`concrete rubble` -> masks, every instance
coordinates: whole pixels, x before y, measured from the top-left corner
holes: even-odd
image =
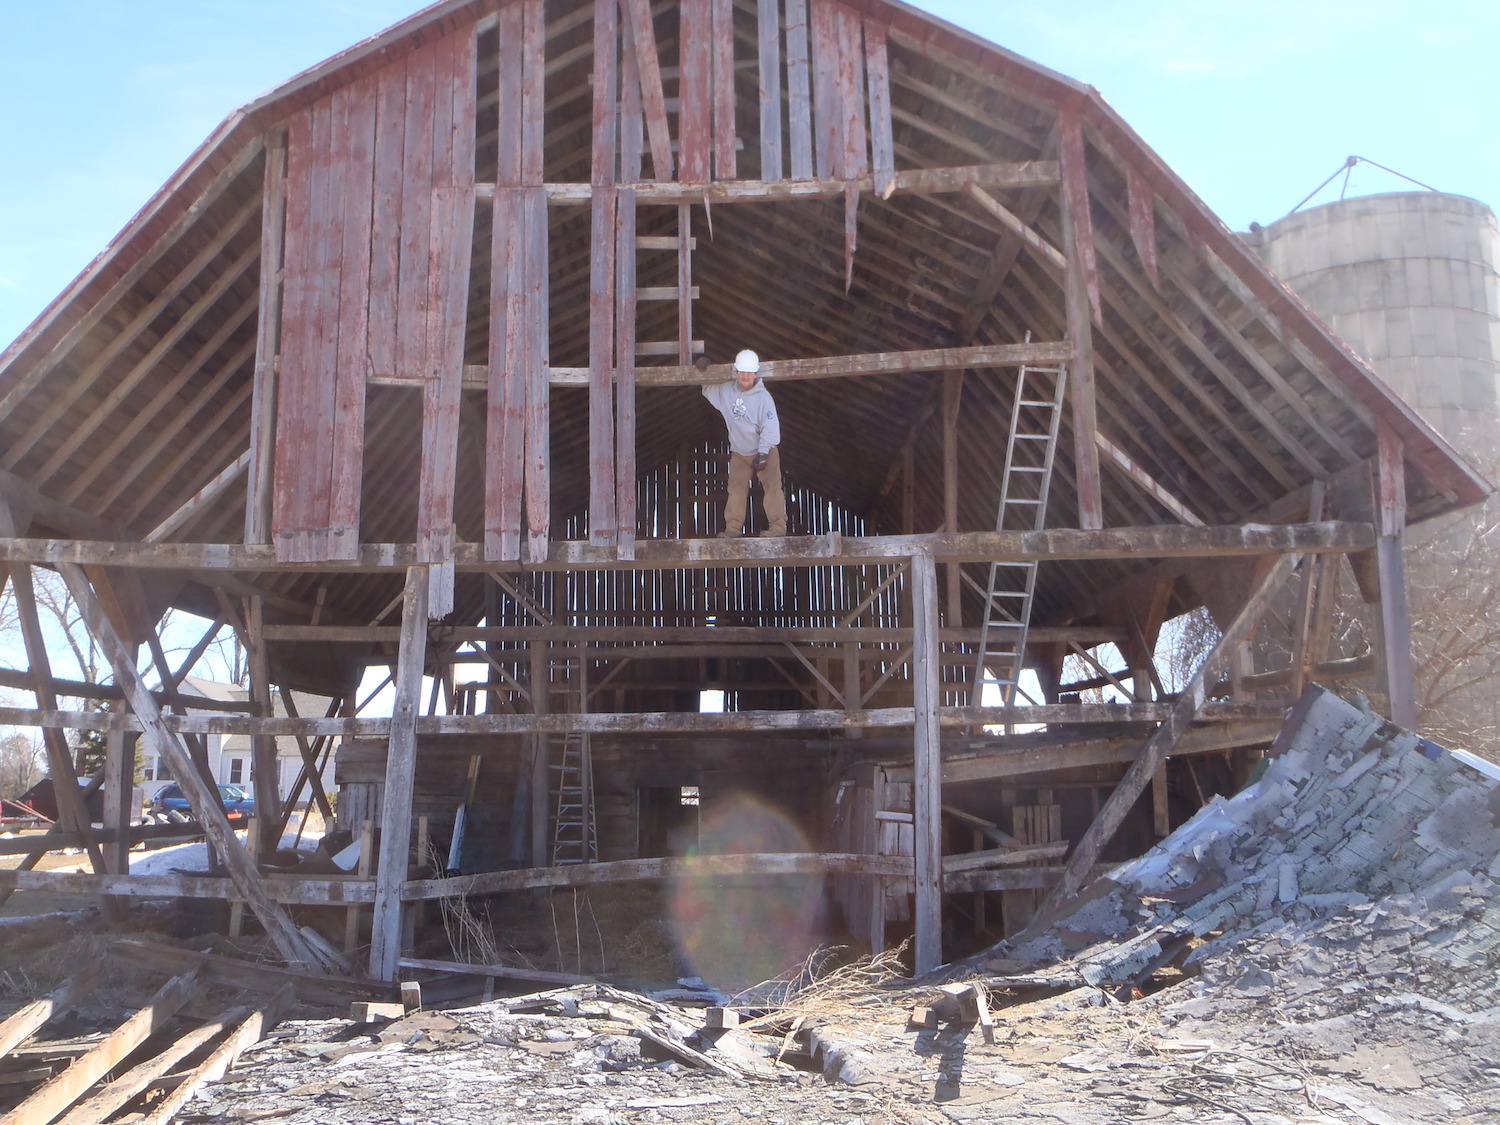
[[[1500,769],[1425,741],[1316,688],[1295,707],[1259,781],[1231,799],[1217,801],[1146,855],[1113,871],[1059,917],[925,981],[866,981],[806,1004],[793,993],[781,1006],[726,1012],[689,987],[658,1000],[603,985],[582,985],[441,1012],[418,1011],[384,1024],[344,1019],[285,1021],[178,1120],[397,1125],[431,1122],[624,1123],[1003,1121],[1042,1122],[1463,1123],[1500,1121],[1500,912],[1493,889],[1500,872]],[[943,982],[973,980],[989,998],[990,1029],[963,1014]],[[930,1027],[912,1020],[914,1006],[936,1009]]]

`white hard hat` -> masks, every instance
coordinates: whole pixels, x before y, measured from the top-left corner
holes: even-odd
[[[739,352],[736,357],[734,363],[735,370],[750,373],[758,372],[760,363],[757,353],[752,350],[747,349]]]

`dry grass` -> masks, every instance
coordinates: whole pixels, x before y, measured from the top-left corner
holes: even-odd
[[[896,1009],[909,1006],[919,994],[894,986],[905,979],[904,958],[906,943],[898,947],[851,961],[841,961],[839,948],[815,951],[802,965],[778,978],[747,991],[742,997],[748,999],[757,995],[780,994],[775,1011],[744,1022],[740,1026],[751,1028],[799,1021],[803,1024],[833,1020],[848,1024],[888,1023]]]

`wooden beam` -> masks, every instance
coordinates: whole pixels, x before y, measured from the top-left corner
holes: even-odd
[[[682,184],[660,180],[635,184],[641,204],[660,205],[705,202],[710,205],[820,199],[842,199],[851,187],[861,194],[874,194],[876,187],[873,176],[866,174],[845,179],[831,178],[780,180],[732,180],[701,184]],[[964,191],[968,185],[1005,190],[1056,185],[1059,181],[1058,164],[1049,160],[936,168],[907,169],[895,172],[891,193],[940,194]],[[588,183],[546,183],[546,200],[553,205],[575,205],[589,203],[596,189]],[[478,183],[475,188],[479,200],[489,200],[494,194],[495,184]]]
[[[989,214],[1001,221],[1041,263],[1060,276],[1066,271],[1067,261],[1065,255],[1048,242],[1022,219],[981,188],[974,184],[967,184],[964,191]]]
[[[398,665],[387,758],[381,825],[382,830],[370,958],[370,976],[380,980],[395,980],[398,966],[402,928],[400,885],[406,880],[411,844],[412,801],[416,752],[416,725],[419,712],[428,614],[426,569],[415,565],[407,570]]]
[[[57,1014],[71,1009],[90,994],[102,979],[106,965],[103,960],[95,959],[81,966],[79,970],[46,996],[30,1002],[0,1023],[0,1059],[5,1057]]]
[[[799,730],[841,730],[846,727],[883,728],[911,726],[915,720],[912,708],[894,707],[857,710],[743,711],[720,713],[678,712],[644,712],[540,715],[500,713],[420,717],[415,724],[419,735],[476,734],[718,732]],[[1152,702],[1115,704],[1043,704],[1010,708],[944,707],[938,713],[942,727],[1006,724],[1160,722],[1170,714],[1171,704]],[[355,738],[389,738],[391,721],[380,718],[275,718],[162,715],[162,732],[278,736],[339,736]],[[0,707],[0,723],[48,728],[88,730],[143,730],[140,717],[88,711],[53,711]],[[1273,703],[1213,704],[1206,718],[1216,721],[1263,719],[1284,714],[1284,705]]]
[[[651,150],[654,176],[658,183],[667,183],[673,179],[672,139],[670,135],[650,0],[621,0],[626,25],[631,36],[639,75],[646,128]]]
[[[282,990],[262,1003],[259,1008],[245,1017],[220,1046],[192,1071],[160,1102],[151,1107],[147,1125],[168,1125],[180,1110],[204,1085],[221,1079],[233,1066],[243,1051],[258,1040],[281,1019],[282,1015],[292,1002],[294,987],[290,982]]]
[[[641,569],[753,566],[855,565],[875,560],[897,561],[917,554],[960,563],[989,561],[1240,557],[1288,552],[1353,553],[1375,546],[1375,532],[1368,523],[1324,521],[1311,524],[1247,524],[1196,528],[1179,525],[1031,531],[937,533],[847,538],[835,533],[778,540],[747,538],[736,540],[655,540],[639,542],[636,560],[620,562],[612,550],[574,541],[553,542],[545,561],[526,570]],[[416,563],[410,544],[364,544],[356,560],[298,564],[280,562],[272,549],[223,544],[148,544],[78,540],[37,540],[0,537],[0,562],[55,566],[65,564],[208,572],[235,571],[372,573],[402,571]],[[458,544],[455,553],[459,572],[522,570],[519,563],[504,564],[482,559],[477,544]]]
[[[147,1039],[161,1029],[184,1004],[203,990],[194,971],[174,978],[155,993],[147,1004],[60,1073],[44,1084],[0,1120],[0,1125],[46,1125],[71,1105],[102,1077],[117,1066]]]
[[[574,887],[624,882],[728,877],[732,876],[828,874],[911,877],[914,863],[910,857],[831,853],[750,853],[624,860],[500,871],[438,879],[409,881],[400,889],[405,902],[549,887]]]
[[[316,965],[305,939],[285,911],[263,891],[257,870],[226,819],[215,791],[202,781],[187,749],[165,724],[160,710],[137,672],[131,654],[102,610],[81,568],[68,562],[57,566],[80,609],[89,630],[110,663],[151,748],[168,761],[191,808],[222,859],[237,889],[254,911],[280,954],[289,962],[306,961]]]
[[[1390,427],[1382,423],[1377,429],[1376,511],[1378,536],[1375,551],[1379,598],[1378,611],[1379,651],[1382,655],[1381,674],[1392,721],[1408,730],[1416,730],[1418,716],[1415,702],[1410,616],[1405,576],[1403,545],[1406,522],[1406,498],[1403,444]]]
[[[931,557],[913,557],[911,565],[912,588],[914,724],[913,746],[915,847],[915,972],[920,976],[942,963],[942,871],[941,812],[942,800],[941,749],[938,712],[941,700],[940,651],[937,633],[939,612],[936,567]]]
[[[252,458],[252,451],[248,449],[222,470],[208,483],[143,537],[143,542],[161,542],[186,525],[196,516],[207,509],[245,473]]]
[[[249,1015],[251,1008],[238,1006],[211,1020],[176,1040],[164,1050],[110,1082],[96,1094],[75,1106],[68,1114],[59,1120],[58,1125],[90,1125],[107,1120],[130,1100],[147,1089],[153,1082],[167,1074],[180,1062],[215,1039],[234,1023]]]
[[[1079,526],[1084,529],[1103,528],[1103,505],[1096,438],[1098,430],[1093,361],[1092,322],[1103,320],[1081,128],[1076,109],[1064,110],[1060,124],[1060,145],[1064,178],[1062,217],[1062,234],[1066,254],[1064,296],[1067,337],[1075,352],[1069,385]]]
[[[764,181],[777,181],[783,179],[783,142],[781,104],[781,43],[780,0],[757,0],[758,73],[760,120],[760,178]]]
[[[1138,485],[1150,496],[1186,525],[1199,527],[1205,526],[1204,522],[1182,501],[1158,482],[1126,453],[1101,433],[1095,432],[1095,442],[1099,449],[1131,480]]]
[[[1063,879],[1056,885],[1043,906],[1044,911],[1079,893],[1083,880],[1161,764],[1169,756],[1207,700],[1207,690],[1215,684],[1234,653],[1249,636],[1300,560],[1296,555],[1283,555],[1267,570],[1240,611],[1181,692],[1169,715],[1145,745],[1070,856]]]
[[[108,870],[101,849],[93,840],[91,820],[80,792],[70,749],[60,729],[43,728],[43,742],[62,828],[78,834],[85,847],[92,870],[100,875]],[[53,677],[35,595],[31,565],[11,566],[10,581],[16,613],[30,670],[31,686],[38,707],[43,710],[57,710],[57,698],[52,689]],[[0,501],[0,533],[15,534],[15,519],[8,505]],[[0,903],[10,896],[0,893]]]
[[[1075,353],[1068,343],[1040,342],[1027,344],[1008,344],[798,359],[762,361],[760,375],[769,382],[905,373],[931,373],[960,369],[1071,362]],[[732,364],[718,364],[703,368],[691,366],[634,367],[634,379],[638,386],[702,386],[733,379]],[[588,387],[590,368],[551,367],[548,371],[548,382],[555,387]],[[487,386],[492,368],[484,365],[472,365],[465,368],[465,388],[475,391]],[[417,386],[417,380],[379,373],[370,379],[375,384],[391,386]]]

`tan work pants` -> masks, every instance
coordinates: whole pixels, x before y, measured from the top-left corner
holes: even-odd
[[[728,496],[725,507],[725,532],[737,536],[743,534],[752,476],[752,457],[730,453]],[[769,452],[768,465],[760,475],[764,493],[763,502],[769,525],[767,534],[781,536],[787,533],[786,510],[779,461],[779,450],[774,446]]]

